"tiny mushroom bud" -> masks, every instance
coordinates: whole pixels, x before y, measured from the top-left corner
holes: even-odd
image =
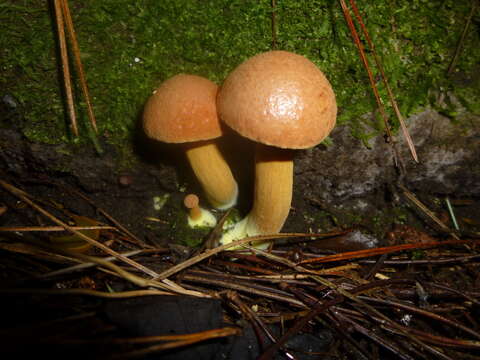
[[[188,223],[190,227],[194,228],[197,227],[213,227],[216,225],[217,221],[213,214],[207,210],[200,207],[199,204],[199,199],[197,195],[193,194],[188,194],[184,199],[184,204],[187,209],[189,209]]]
[[[274,234],[280,232],[289,213],[292,198],[293,178],[293,149],[310,148],[320,143],[330,132],[335,124],[337,110],[335,96],[330,84],[322,72],[309,60],[302,56],[284,51],[271,51],[254,56],[238,66],[226,79],[219,92],[217,99],[217,107],[221,120],[240,134],[256,142],[255,167],[255,184],[253,206],[249,214],[232,229],[225,233],[220,241],[224,244],[243,237],[265,234]],[[267,248],[269,242],[254,244],[258,247]]]
[[[143,116],[143,125],[146,135],[153,139],[169,143],[183,143],[186,155],[196,176],[213,206],[219,209],[228,209],[236,204],[238,192],[238,187],[229,167],[214,140],[222,135],[222,130],[217,114],[216,105],[217,85],[205,78],[193,75],[179,74],[163,82],[151,96],[145,106]]]
[[[198,220],[201,216],[201,210],[199,204],[199,199],[197,195],[193,194],[188,194],[184,199],[184,204],[187,209],[189,209],[189,217],[193,220]]]

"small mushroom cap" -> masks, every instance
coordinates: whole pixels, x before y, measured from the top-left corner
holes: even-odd
[[[284,51],[271,51],[254,56],[238,66],[226,79],[219,92],[217,99],[217,110],[221,119],[230,127],[245,137],[258,142],[282,148],[299,149],[313,147],[322,141],[330,132],[335,124],[337,110],[335,96],[330,84],[322,72],[309,60],[302,56]]]
[[[184,199],[184,206],[189,209],[192,209],[199,206],[199,199],[197,195],[193,194],[188,194]]]
[[[217,85],[209,80],[199,76],[183,74],[179,74],[163,82],[156,90],[148,100],[144,108],[143,117],[143,125],[146,135],[153,139],[169,143],[180,143],[214,139],[222,135],[222,129],[217,114],[216,105]]]

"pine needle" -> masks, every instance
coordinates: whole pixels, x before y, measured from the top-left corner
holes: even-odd
[[[65,35],[64,26],[64,20],[63,16],[61,0],[54,0],[55,13],[57,28],[60,51],[64,84],[67,103],[67,107],[72,130],[73,134],[78,138],[78,127],[76,119],[75,109],[73,99],[73,95],[71,83],[71,77],[70,73],[68,55]]]
[[[387,91],[390,102],[394,110],[401,127],[404,137],[407,143],[413,158],[417,163],[419,162],[415,147],[399,109],[396,101],[385,74],[383,66],[377,53],[373,42],[371,39],[354,0],[349,0],[356,18],[360,26],[374,57],[375,62],[380,73],[385,87]]]

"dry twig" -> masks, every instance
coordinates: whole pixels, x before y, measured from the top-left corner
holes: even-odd
[[[91,125],[95,132],[98,132],[97,126],[89,93],[85,75],[80,55],[80,51],[73,24],[73,21],[69,9],[68,0],[55,0],[56,3],[60,2],[61,7],[65,21],[66,26],[73,50],[74,59],[80,80],[80,83],[87,107],[88,114]]]
[[[69,117],[71,124],[72,131],[76,137],[79,135],[78,131],[78,127],[76,119],[75,109],[73,99],[73,95],[71,83],[71,79],[66,41],[64,27],[64,17],[62,9],[62,4],[63,0],[54,0],[54,4],[59,44],[65,91],[67,101],[67,105]]]

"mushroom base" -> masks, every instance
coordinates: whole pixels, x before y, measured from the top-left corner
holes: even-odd
[[[257,144],[255,158],[255,179],[254,202],[253,207],[249,214],[232,229],[226,232],[219,241],[224,244],[240,239],[251,236],[276,234],[280,232],[288,216],[291,206],[293,183],[293,151],[282,149]],[[267,249],[270,243],[269,241],[258,241],[253,245],[260,249]],[[230,248],[233,250],[237,248]]]
[[[248,216],[243,219],[234,225],[235,226],[224,233],[220,240],[221,245],[228,244],[234,241],[254,236],[261,235],[261,234],[256,227],[250,225],[248,220],[249,220]],[[262,250],[266,250],[269,247],[270,243],[269,241],[253,241],[252,244],[254,247]],[[237,250],[242,249],[242,246],[236,246],[228,249],[229,250]]]
[[[208,227],[212,228],[216,226],[217,222],[217,220],[213,214],[209,211],[205,209],[201,208],[198,208],[199,212],[199,216],[194,218],[192,216],[188,216],[187,221],[188,219],[188,225],[192,228],[204,227]]]

